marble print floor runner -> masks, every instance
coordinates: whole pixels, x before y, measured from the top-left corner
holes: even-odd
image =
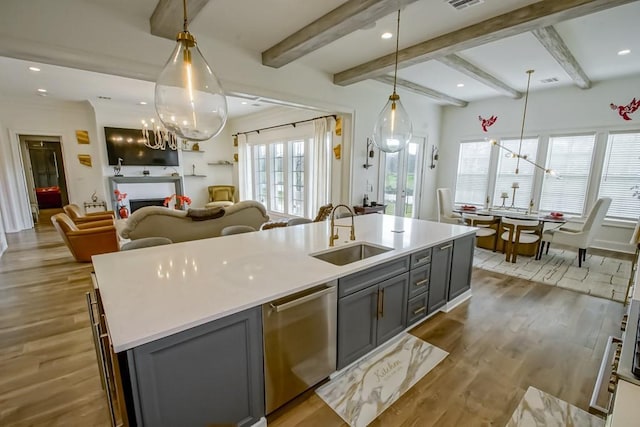
[[[530,386],[506,426],[508,427],[604,427],[604,420],[553,396]]]
[[[505,254],[483,249],[475,248],[473,265],[479,268],[563,288],[618,301],[624,301],[624,297],[631,271],[631,262],[587,253],[586,261],[582,263],[582,268],[578,267],[577,252],[567,251],[551,248],[548,255],[543,255],[542,260],[535,260],[534,257],[518,256],[516,263],[505,262]]]
[[[407,333],[403,333],[399,337],[384,345],[375,352],[342,372],[336,377],[316,390],[317,394],[343,419],[352,427],[366,426],[391,405],[449,354],[445,351]]]

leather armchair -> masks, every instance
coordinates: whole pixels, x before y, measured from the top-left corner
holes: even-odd
[[[68,204],[63,207],[65,214],[76,224],[87,223],[87,222],[107,220],[112,220],[115,216],[113,211],[98,212],[92,213],[84,214],[78,205],[74,204]]]
[[[97,221],[93,221],[82,224],[75,224],[64,212],[50,217],[54,226],[58,231],[77,262],[91,262],[91,256],[104,253],[115,252],[119,250],[119,241],[114,224],[113,218],[107,220]]]
[[[205,204],[205,207],[223,207],[233,205],[235,202],[235,186],[229,185],[214,185],[208,187],[209,198],[209,202]]]

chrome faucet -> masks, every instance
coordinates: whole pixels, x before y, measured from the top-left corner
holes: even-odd
[[[344,204],[338,204],[333,210],[331,214],[331,218],[330,227],[331,227],[329,239],[329,246],[334,246],[335,240],[339,239],[339,235],[336,228],[334,233],[334,227],[350,227],[346,225],[335,224],[334,219],[335,213],[339,207],[343,206],[343,207],[347,208],[349,212],[351,217],[350,236],[350,240],[356,240],[355,234],[354,219],[354,214],[350,207]]]

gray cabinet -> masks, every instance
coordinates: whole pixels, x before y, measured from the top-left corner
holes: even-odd
[[[431,264],[427,264],[410,271],[408,299],[406,312],[407,326],[411,325],[426,317],[429,292],[429,285]],[[429,254],[431,254],[431,248],[429,248]]]
[[[338,299],[338,335],[337,368],[341,369],[403,330],[406,322],[406,308],[408,281],[409,276],[406,272]],[[359,288],[352,279],[353,275],[339,281],[339,287],[346,284],[349,289]],[[378,266],[365,271],[364,277],[370,277],[370,270],[377,270]],[[408,256],[402,260],[403,264],[408,266]],[[395,269],[399,265],[395,262],[391,262]],[[379,272],[384,276],[384,272]]]
[[[246,426],[256,423],[265,414],[264,401],[263,353],[261,318],[261,307],[257,307],[128,350],[126,359],[130,383],[130,398],[134,411],[137,425],[154,426],[199,426],[217,424],[228,424]]]
[[[428,305],[428,314],[432,313],[446,304],[448,296],[453,242],[447,242],[432,248]]]
[[[454,240],[453,245],[453,250],[451,264],[451,269],[448,302],[470,289],[470,285],[472,269],[472,265],[475,243],[475,235],[470,235]]]

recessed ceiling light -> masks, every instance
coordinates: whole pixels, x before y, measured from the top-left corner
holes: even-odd
[[[31,71],[37,72],[41,71],[41,69],[37,67],[32,66],[28,68]]]
[[[139,104],[142,105],[147,105],[147,102],[143,101],[140,101]]]
[[[459,88],[466,86],[462,83],[460,83],[456,85],[458,86],[456,87],[460,87]]]
[[[389,39],[393,37],[393,34],[389,32],[386,32],[381,35],[382,40],[383,39]]]
[[[617,54],[621,56],[627,55],[627,54],[631,53],[631,50],[629,49],[622,49],[624,50],[620,50]]]
[[[38,93],[39,97],[40,96],[46,97],[47,95],[47,93]]]
[[[242,101],[241,103],[242,105],[246,105],[249,103],[245,101]]]
[[[40,88],[36,90],[41,93],[45,93],[48,91],[45,89]]]

